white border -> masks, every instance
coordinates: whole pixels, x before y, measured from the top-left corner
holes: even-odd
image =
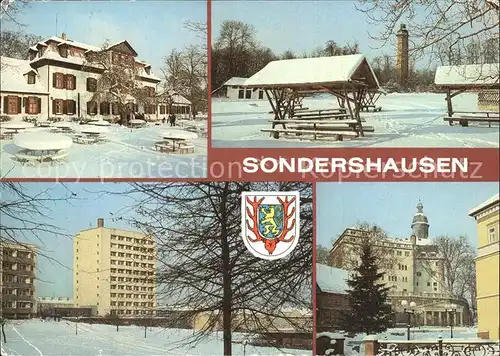
[[[241,216],[242,220],[241,227],[241,237],[246,247],[255,257],[270,261],[285,258],[293,251],[298,243],[300,235],[300,192],[296,191],[253,191],[249,192],[241,192]],[[245,233],[247,229],[246,210],[247,203],[245,199],[249,196],[288,196],[295,197],[296,208],[295,217],[296,221],[294,231],[296,232],[294,240],[291,245],[291,246],[286,252],[279,255],[280,256],[267,255],[263,255],[256,252],[251,246],[247,238]]]

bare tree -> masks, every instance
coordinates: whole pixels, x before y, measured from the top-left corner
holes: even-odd
[[[319,245],[317,246],[316,247],[316,262],[321,264],[328,265],[329,259],[329,249],[326,247]]]
[[[32,46],[38,42],[42,40],[42,37],[30,34],[26,34],[21,31],[11,31],[7,30],[5,31],[1,31],[0,36],[0,55],[19,59],[28,59],[28,48]]]
[[[44,243],[39,236],[45,233],[51,234],[54,238],[59,237],[69,237],[58,226],[51,223],[52,218],[51,213],[52,205],[61,202],[69,202],[77,198],[73,192],[66,188],[66,193],[56,195],[49,189],[44,189],[35,193],[29,192],[26,186],[19,183],[0,181],[0,247],[16,244],[30,252],[44,258],[65,268],[70,268],[51,256]],[[2,317],[3,313],[2,302],[2,294],[3,280],[0,289],[0,321],[2,334],[5,343],[6,337],[4,329],[5,321]],[[32,245],[37,245],[36,250]],[[65,187],[62,183],[58,183]]]
[[[475,295],[475,250],[466,237],[439,236],[433,240],[433,245],[437,246],[437,255],[443,259],[443,271],[444,277],[442,281],[444,290],[455,297],[468,301],[469,305],[473,307]],[[433,267],[425,263],[421,266],[429,273],[433,271]]]
[[[190,309],[196,315],[208,315],[205,325],[190,338],[183,340],[183,345],[198,341],[222,324],[224,346],[223,355],[232,355],[232,332],[237,329],[259,334],[279,330],[279,322],[285,321],[300,331],[312,332],[312,319],[305,326],[303,319],[291,317],[286,311],[287,307],[311,310],[312,226],[312,185],[305,183],[281,183],[177,182],[173,183],[134,184],[128,194],[140,194],[132,208],[138,215],[130,222],[143,232],[156,237],[158,253],[158,297],[172,308]],[[301,192],[301,229],[300,242],[292,253],[286,258],[270,262],[254,257],[246,248],[241,237],[241,192],[254,190],[287,191],[292,190]]]
[[[364,221],[359,221],[353,228],[353,232],[358,234],[355,236],[348,236],[343,248],[342,255],[342,268],[349,270],[354,270],[359,265],[360,259],[359,261],[360,248],[365,241],[370,241],[373,252],[376,257],[378,267],[386,271],[391,271],[400,259],[396,255],[388,253],[387,244],[390,240],[387,233],[380,226]],[[336,237],[333,242],[337,239]]]
[[[125,124],[130,116],[134,111],[133,103],[140,103],[144,105],[156,105],[155,92],[144,86],[138,78],[141,68],[133,56],[124,56],[116,55],[106,42],[99,51],[92,51],[87,53],[85,57],[84,68],[97,68],[101,70],[101,75],[97,80],[94,88],[90,88],[94,93],[92,100],[96,105],[103,103],[112,104],[115,111],[119,112],[121,124]]]
[[[358,0],[357,8],[366,14],[372,23],[382,26],[382,30],[371,38],[380,41],[382,47],[393,40],[400,22],[404,22],[411,31],[409,53],[417,61],[426,57],[430,63],[439,58],[445,48],[449,58],[458,58],[457,54],[464,51],[466,47],[471,40],[477,43],[481,43],[483,49],[486,42],[495,39],[498,43],[499,35],[498,29],[499,23],[499,14],[498,7],[492,5],[492,1],[482,0],[457,0],[446,2],[437,1],[397,0]]]
[[[14,0],[16,1],[9,0],[2,0],[0,3],[0,20],[4,23],[12,23],[18,26],[25,26],[17,20],[16,17],[22,9],[28,7],[31,1],[29,0]]]

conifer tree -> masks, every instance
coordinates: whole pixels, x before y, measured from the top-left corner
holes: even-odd
[[[392,325],[393,314],[391,306],[388,302],[388,291],[391,289],[381,282],[384,273],[379,271],[376,261],[376,257],[370,243],[370,239],[366,239],[361,247],[362,251],[360,255],[360,264],[353,270],[347,282],[349,287],[348,296],[350,310],[344,315],[343,322],[345,331],[352,333],[361,333],[372,334],[382,332],[386,330]]]

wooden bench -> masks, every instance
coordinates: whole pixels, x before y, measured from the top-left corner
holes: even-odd
[[[296,134],[296,136],[309,135],[313,135],[315,140],[320,136],[333,136],[334,140],[342,141],[344,136],[348,136],[357,137],[359,136],[357,132],[353,131],[344,131],[340,130],[336,131],[324,131],[310,130],[288,129],[261,129],[262,132],[278,133],[289,134]]]
[[[332,125],[329,124],[325,125],[320,125],[316,127],[313,126],[312,129],[319,131],[351,131],[354,129],[358,131],[362,131],[359,128],[350,126],[344,126]],[[372,126],[363,126],[362,129],[363,132],[371,132],[371,133],[375,132],[375,128]],[[300,124],[297,128],[302,130],[303,129],[311,129],[311,125],[304,124]]]
[[[361,111],[366,111],[366,112],[370,111],[371,108],[373,112],[379,112],[383,109],[382,108],[381,106],[370,105],[366,105],[361,107]]]
[[[74,136],[73,139],[74,142],[80,144],[86,145],[89,144],[93,144],[98,142],[98,139],[96,138],[80,136]]]
[[[169,145],[164,142],[159,142],[155,143],[155,150],[164,153],[168,153],[174,150],[173,149],[170,145]]]
[[[443,120],[448,122],[450,126],[453,126],[454,121],[455,122],[459,122],[460,126],[466,127],[468,126],[468,122],[486,122],[488,123],[488,127],[491,127],[491,123],[499,123],[500,125],[500,117],[478,116],[458,116],[456,117],[444,117],[444,119]]]
[[[303,107],[296,107],[292,110],[295,112],[302,111],[306,111],[310,109],[306,107],[305,108]],[[283,107],[279,109],[282,111],[286,111],[284,110],[287,108]],[[270,114],[274,114],[274,112],[272,111],[267,112]]]
[[[179,153],[184,154],[194,153],[194,149],[195,149],[194,145],[193,145],[189,143],[184,143],[179,145]]]

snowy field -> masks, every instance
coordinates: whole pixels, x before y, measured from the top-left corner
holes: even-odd
[[[473,124],[469,127],[451,126],[443,120],[446,109],[445,94],[420,93],[418,94],[391,94],[381,97],[376,104],[382,106],[382,111],[375,113],[362,112],[361,117],[367,120],[365,125],[375,127],[375,133],[366,133],[365,137],[339,142],[325,142],[303,141],[281,138],[277,140],[269,137],[269,133],[262,133],[260,129],[272,127],[269,122],[273,117],[269,112],[271,108],[267,100],[253,101],[233,101],[221,99],[212,99],[212,142],[214,147],[382,147],[499,147],[499,125],[490,128]],[[338,107],[336,99],[330,95],[314,98],[304,98],[304,106],[312,110]],[[454,110],[470,111],[477,110],[477,94],[461,94],[453,99]]]
[[[195,346],[180,346],[178,342],[192,336],[192,331],[186,330],[154,328],[148,329],[147,338],[144,338],[144,328],[133,326],[120,326],[118,333],[114,326],[78,323],[78,335],[75,335],[75,324],[67,321],[56,322],[52,321],[44,322],[37,320],[13,321],[6,325],[7,343],[2,344],[2,356],[121,356],[186,355],[223,355],[222,333],[212,335]],[[305,355],[310,356],[310,352],[300,350],[278,350],[273,348],[257,347],[247,345],[245,355]],[[233,355],[243,355],[243,346],[239,344],[233,344]],[[243,340],[242,335],[234,335],[233,339]]]
[[[0,140],[0,177],[38,178],[178,178],[201,178],[206,177],[207,153],[207,139],[198,134],[198,139],[191,141],[195,148],[194,154],[187,154],[161,153],[155,151],[155,142],[162,141],[162,133],[171,129],[168,124],[157,125],[149,124],[145,128],[131,129],[117,125],[108,126],[106,134],[107,141],[99,144],[85,145],[74,143],[69,149],[69,155],[68,162],[62,164],[37,166],[23,165],[12,158],[19,148],[13,144],[13,140]],[[50,130],[50,128],[35,128],[28,131],[39,131]],[[78,132],[78,124],[71,125]],[[199,123],[206,127],[206,121]]]

